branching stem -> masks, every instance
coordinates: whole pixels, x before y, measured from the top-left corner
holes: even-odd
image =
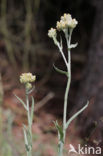
[[[67,79],[68,77],[67,84],[65,92],[64,101],[64,105],[63,120],[63,140],[60,144],[59,149],[60,147],[59,152],[59,156],[63,156],[63,150],[66,134],[66,128],[67,118],[66,120],[67,116],[67,111],[68,97],[70,87],[71,81],[71,56],[70,49],[71,39],[72,31],[71,29],[69,34],[68,36],[68,31],[63,32],[65,33],[66,43],[67,41],[68,55],[68,61],[66,65],[67,65],[67,71],[68,75]]]

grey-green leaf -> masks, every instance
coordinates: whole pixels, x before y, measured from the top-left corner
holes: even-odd
[[[87,104],[81,109],[76,113],[67,121],[66,125],[66,129],[67,129],[70,123],[81,113],[88,107],[89,101],[87,101]]]
[[[31,123],[32,125],[34,111],[34,99],[32,95],[31,99],[32,97],[32,101],[31,112]]]
[[[67,72],[62,70],[58,68],[53,64],[54,69],[58,72],[62,74],[65,74],[68,78],[68,73]]]
[[[76,48],[78,44],[79,43],[74,43],[76,44],[71,44],[69,48],[69,49]]]
[[[63,135],[64,137],[63,132],[63,128],[60,126],[59,125],[57,121],[55,122],[54,123],[58,131],[59,140],[63,142]]]
[[[26,150],[29,151],[28,142],[26,131],[24,126],[23,130],[24,134],[25,146]]]
[[[14,94],[17,99],[19,100],[26,110],[27,110],[26,104],[23,102],[23,100],[16,95]]]

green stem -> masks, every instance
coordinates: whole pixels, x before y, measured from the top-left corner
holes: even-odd
[[[55,44],[58,48],[61,54],[65,64],[68,69],[68,63],[65,56],[63,52],[62,45],[60,45],[60,44],[54,36],[53,40]]]
[[[68,97],[70,87],[71,79],[71,58],[70,47],[71,41],[72,31],[73,31],[71,28],[69,35],[68,34],[68,30],[64,32],[65,34],[67,44],[68,52],[68,66],[67,67],[68,77],[66,89],[64,99],[64,105],[63,120],[63,142],[60,143],[59,150],[59,156],[63,156],[63,149],[65,141],[66,133],[66,124],[67,120],[66,122],[67,115],[67,111]]]
[[[67,110],[68,97],[70,86],[71,78],[70,74],[67,82],[67,84],[65,93],[64,102],[64,107],[63,120],[63,130],[64,136],[63,141],[65,142],[66,128],[66,124]]]
[[[69,77],[67,83],[65,94],[64,101],[64,107],[63,120],[63,142],[60,143],[59,150],[59,156],[63,156],[63,149],[66,135],[66,123],[67,111],[67,107],[68,97],[70,86],[71,78],[70,74],[71,75],[69,72]]]
[[[63,146],[64,146],[63,142],[60,142],[58,150],[58,156],[63,156]]]
[[[28,133],[29,131],[28,138],[28,144],[29,150],[27,152],[27,156],[32,156],[32,127],[30,115],[29,102],[29,96],[27,92],[26,93],[26,99],[27,111],[28,125]]]

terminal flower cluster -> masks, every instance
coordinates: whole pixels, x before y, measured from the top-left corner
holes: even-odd
[[[33,73],[22,73],[20,76],[20,82],[23,84],[25,84],[25,86],[27,89],[31,89],[32,88],[32,84],[30,84],[36,80],[36,76],[34,75],[31,74]]]
[[[62,16],[61,17],[60,21],[57,21],[57,25],[56,26],[57,30],[63,30],[69,28],[74,29],[78,23],[76,19],[73,19],[71,15],[69,14],[65,14]]]
[[[33,73],[22,73],[20,76],[20,82],[23,83],[31,83],[35,81],[36,80],[36,76],[34,75],[31,74]]]
[[[65,13],[62,17],[61,15],[60,21],[57,21],[56,28],[55,30],[55,28],[51,28],[48,32],[48,35],[49,37],[54,39],[55,40],[57,36],[57,29],[59,31],[63,30],[62,31],[69,29],[67,28],[72,29],[74,29],[78,23],[78,22],[75,18],[71,18],[73,17],[68,13],[68,14]]]

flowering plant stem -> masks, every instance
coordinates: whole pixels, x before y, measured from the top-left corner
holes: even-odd
[[[64,97],[64,103],[63,120],[63,126],[61,127],[56,120],[56,122],[54,122],[58,132],[58,139],[59,141],[58,146],[58,156],[63,156],[63,151],[65,142],[66,132],[67,129],[70,123],[82,112],[87,108],[88,104],[88,101],[87,104],[85,106],[76,113],[69,119],[67,121],[67,111],[68,97],[71,81],[71,49],[76,47],[77,46],[77,42],[76,44],[71,44],[71,39],[73,30],[76,26],[78,22],[77,23],[76,19],[72,19],[71,15],[69,14],[64,14],[64,16],[61,16],[61,20],[58,22],[57,23],[57,29],[56,31],[56,29],[51,28],[48,32],[48,36],[53,39],[54,43],[58,48],[61,55],[63,59],[67,69],[67,71],[64,71],[54,66],[55,70],[58,72],[67,76],[67,84]],[[58,30],[63,32],[64,33],[67,45],[68,58],[66,58],[63,51],[62,38],[61,36],[60,41],[60,43],[57,39],[57,31]]]
[[[67,75],[68,81],[67,79],[67,84],[65,92],[64,101],[64,105],[63,120],[63,142],[61,142],[59,148],[60,148],[59,151],[59,156],[62,156],[63,154],[63,148],[65,140],[66,132],[66,124],[67,120],[66,122],[67,112],[67,108],[68,96],[70,87],[71,79],[71,57],[70,50],[69,49],[71,40],[72,30],[70,30],[69,40],[68,37],[68,33],[69,32],[65,31],[65,35],[67,44],[68,52],[68,62],[67,71]]]
[[[23,73],[20,77],[20,82],[24,84],[25,88],[25,96],[26,100],[25,103],[22,99],[15,95],[17,99],[18,99],[25,109],[27,114],[27,118],[28,124],[27,126],[23,125],[24,138],[26,151],[27,155],[28,156],[32,156],[32,125],[33,121],[34,107],[34,99],[35,98],[31,97],[32,101],[31,107],[30,109],[29,99],[29,95],[33,90],[32,85],[31,83],[35,81],[36,78],[34,74],[34,76],[30,73]]]

